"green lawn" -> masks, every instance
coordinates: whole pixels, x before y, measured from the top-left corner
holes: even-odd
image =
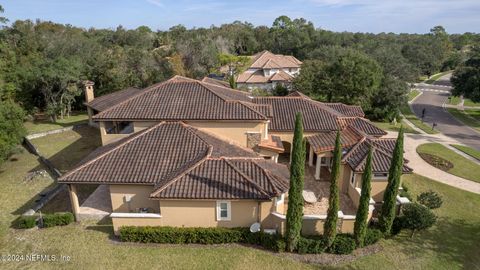
[[[480,107],[480,103],[476,102],[474,102],[470,99],[466,98],[468,99],[464,99],[464,106],[476,107]],[[451,96],[449,98],[449,104],[454,105],[459,105],[461,101],[461,97]]]
[[[480,151],[477,150],[467,146],[453,144],[450,146],[452,146],[457,149],[472,157],[478,159],[476,160],[480,160]]]
[[[421,92],[417,90],[411,90],[408,94],[408,101],[411,101],[416,97],[421,94]]]
[[[468,126],[479,131],[480,131],[480,111],[467,110],[463,111],[453,108],[447,108],[448,112],[453,115],[456,119]]]
[[[397,123],[397,125],[393,125],[392,123],[388,122],[382,122],[372,121],[376,126],[384,130],[389,131],[394,131],[398,132],[400,128],[401,124]],[[418,132],[416,131],[407,124],[403,122],[404,131],[405,133],[409,133],[418,134]]]
[[[446,71],[444,72],[438,73],[432,76],[427,80],[424,82],[428,84],[432,84],[436,81],[441,77],[447,74],[453,72],[451,71]]]
[[[449,104],[452,105],[459,105],[461,101],[461,98],[458,96],[450,96],[449,99]]]
[[[480,195],[460,190],[418,175],[404,175],[404,181],[414,199],[422,191],[434,190],[442,196],[444,202],[442,207],[434,211],[438,216],[439,220],[433,228],[417,234],[410,240],[410,232],[403,232],[392,240],[382,240],[380,245],[382,249],[379,253],[361,258],[351,264],[345,265],[343,269],[443,269],[447,270],[454,269],[478,269],[480,262],[480,235],[479,231],[480,217],[477,210],[480,206]]]
[[[28,183],[23,181],[24,175],[30,171],[42,168],[35,157],[25,151],[13,156],[0,167],[0,183],[2,189],[0,199],[0,254],[50,254],[71,256],[70,262],[0,262],[0,269],[34,268],[39,269],[150,269],[154,268],[171,269],[318,269],[318,266],[309,265],[290,259],[288,255],[279,255],[249,247],[237,245],[197,246],[122,244],[112,240],[112,230],[108,222],[99,224],[91,222],[85,222],[46,229],[17,230],[10,228],[11,222],[29,207],[39,192],[52,185],[52,179],[37,179]],[[480,195],[459,190],[414,174],[403,178],[413,197],[423,191],[434,189],[445,199],[443,207],[435,211],[439,217],[439,223],[429,230],[417,233],[412,240],[409,232],[404,232],[392,239],[380,241],[377,253],[357,259],[351,263],[329,268],[358,269],[473,269],[480,264],[480,249],[477,248],[480,241],[478,227],[480,217],[475,209],[480,209]],[[66,146],[71,153],[88,145],[75,143],[83,138],[78,135],[71,135],[50,140],[36,141],[36,145],[52,157],[63,151],[62,146]]]
[[[77,124],[84,123],[88,120],[88,115],[84,112],[79,113],[75,113],[68,118],[62,119],[58,119],[56,123],[53,123],[48,120],[28,121],[24,125],[27,130],[28,134],[31,134],[58,129],[69,126]]]
[[[416,116],[408,105],[405,105],[400,108],[401,113],[403,114],[405,118],[411,122],[417,127],[429,134],[437,134],[438,132],[437,130],[433,130],[431,126],[424,123],[419,119]]]
[[[438,143],[429,143],[421,145],[416,149],[419,154],[423,153],[436,156],[448,161],[453,164],[453,168],[449,169],[447,172],[457,176],[477,182],[480,182],[480,166],[468,159],[458,154],[444,146]]]

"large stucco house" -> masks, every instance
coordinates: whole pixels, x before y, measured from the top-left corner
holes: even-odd
[[[366,119],[360,107],[334,103],[321,103],[295,91],[287,97],[252,97],[246,92],[238,91],[205,80],[201,81],[176,76],[171,79],[143,89],[130,88],[94,99],[92,83],[86,83],[86,95],[91,124],[99,128],[103,146],[91,153],[74,168],[60,178],[59,182],[68,184],[73,210],[78,219],[82,214],[78,200],[77,189],[79,185],[100,185],[108,194],[109,213],[116,233],[123,225],[139,225],[193,227],[246,227],[259,222],[263,229],[275,230],[280,233],[284,232],[288,199],[289,175],[288,166],[293,134],[295,113],[302,111],[307,150],[305,193],[318,199],[305,204],[303,234],[322,234],[328,201],[330,163],[336,132],[340,129],[343,152],[340,195],[339,231],[352,232],[360,191],[361,181],[366,155],[370,146],[374,147],[374,160],[370,217],[376,204],[381,204],[387,181],[388,171],[395,140],[382,138],[386,133]],[[403,173],[410,173],[411,169],[404,165]],[[405,203],[405,198],[398,197],[398,204]]]
[[[286,55],[274,54],[268,51],[262,51],[252,56],[251,65],[244,71],[236,77],[237,87],[250,89],[259,88],[267,90],[273,89],[276,85],[280,84],[288,87],[294,78],[300,71],[302,62],[293,56]]]

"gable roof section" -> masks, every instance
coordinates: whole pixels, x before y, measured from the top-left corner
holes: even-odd
[[[364,117],[365,115],[361,107],[360,106],[350,105],[346,105],[342,103],[323,103],[324,105],[329,107],[337,111],[345,116],[352,117]]]
[[[252,59],[253,63],[251,64],[250,68],[262,68],[260,69],[267,68],[298,68],[303,63],[293,56],[290,56],[278,54],[274,54],[266,50],[253,55]]]
[[[151,198],[162,199],[244,199],[267,200],[272,197],[280,195],[288,190],[288,182],[269,172],[256,164],[257,160],[237,159],[231,159],[221,158],[219,159],[208,159],[189,171],[180,176],[169,183],[157,186],[155,191],[151,194]],[[277,164],[276,167],[284,167],[284,165]],[[262,163],[262,160],[257,161]]]
[[[310,143],[310,146],[314,148],[314,151],[318,153],[328,151],[333,151],[335,146],[336,137],[337,131],[330,131],[309,136],[305,139]],[[341,145],[344,149],[352,146],[356,144],[361,140],[363,136],[355,129],[351,127],[348,127],[340,132],[340,137]]]
[[[244,105],[240,101],[251,101],[247,93],[179,76],[175,76],[170,80],[154,85],[143,90],[141,94],[132,97],[94,116],[93,119],[98,120],[102,119],[107,120],[121,119],[138,120],[166,120],[170,121],[195,120],[267,120],[266,116],[248,106]]]
[[[358,172],[363,172],[365,168],[366,160],[370,146],[374,148],[373,157],[372,171],[375,173],[388,173],[393,153],[384,148],[385,141],[389,140],[388,145],[395,145],[395,139],[383,139],[383,145],[378,143],[376,139],[364,138],[356,145],[349,150],[349,152],[344,155],[343,160],[345,162],[351,167],[353,171]],[[404,173],[410,173],[414,170],[405,165],[404,165],[402,171]],[[404,164],[407,162],[404,159]]]
[[[273,113],[273,117],[269,126],[269,130],[282,132],[294,130],[294,120],[297,112],[301,112],[303,117],[304,130],[307,131],[320,131],[318,132],[327,131],[338,130],[337,116],[341,116],[339,113],[325,106],[318,102],[300,97],[258,97],[253,100],[258,104],[263,104],[272,106]]]
[[[133,87],[128,88],[108,94],[94,98],[93,100],[84,104],[99,112],[103,111],[122,102],[123,101],[141,93],[141,89]]]
[[[229,82],[212,78],[211,78],[207,76],[200,80],[203,82],[212,84],[223,87],[231,88]]]
[[[152,197],[156,198],[195,199],[251,199],[266,200],[288,190],[288,175],[284,180],[284,174],[278,173],[285,170],[284,165],[272,164],[261,166],[256,163],[275,163],[271,161],[266,161],[251,150],[227,142],[211,134],[199,130],[180,122],[163,122],[152,127],[114,143],[101,147],[89,155],[72,170],[58,180],[62,183],[131,184],[141,184],[152,185]],[[243,166],[237,167],[229,160],[233,160]],[[269,168],[279,172],[268,172]]]
[[[383,136],[387,134],[385,131],[379,128],[367,119],[359,117],[341,117],[339,118],[338,119],[339,125],[343,128],[348,127],[346,126],[351,126],[355,128],[359,131],[365,134],[373,136]]]

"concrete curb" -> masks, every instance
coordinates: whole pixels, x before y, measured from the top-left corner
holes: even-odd
[[[417,96],[412,99],[413,100],[408,101],[408,104],[412,104],[416,99],[420,97],[423,93],[422,91],[418,90],[420,92]],[[414,89],[412,90],[416,90],[418,89]]]

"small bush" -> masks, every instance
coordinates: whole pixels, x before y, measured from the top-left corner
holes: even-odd
[[[355,241],[351,235],[341,234],[340,234],[336,236],[334,241],[332,245],[326,250],[330,253],[337,254],[349,254],[351,253],[355,250],[356,246]]]
[[[404,228],[412,229],[412,238],[416,230],[423,230],[429,228],[435,224],[437,218],[433,212],[427,207],[417,203],[412,203],[406,205],[403,210],[403,220],[402,224]]]
[[[21,229],[27,229],[32,228],[36,226],[37,216],[20,216],[16,221],[14,225],[16,228]]]
[[[430,209],[435,209],[440,208],[443,203],[442,197],[435,192],[433,191],[429,191],[421,193],[417,197],[417,201],[421,204],[429,208]]]
[[[404,217],[402,216],[397,216],[394,220],[393,224],[392,225],[391,233],[392,235],[396,235],[400,233],[403,228],[404,230]]]
[[[57,226],[62,226],[67,225],[73,222],[74,221],[74,217],[72,213],[68,212],[64,213],[59,213],[49,214],[43,215],[42,220],[43,218],[43,225],[41,225],[45,228]]]
[[[298,242],[297,247],[297,252],[301,254],[316,254],[323,253],[326,249],[325,245],[326,245],[324,240],[322,239],[312,239],[301,237]]]
[[[378,229],[372,229],[368,228],[366,234],[364,244],[366,246],[371,245],[377,242],[382,238],[384,237],[384,234]]]

